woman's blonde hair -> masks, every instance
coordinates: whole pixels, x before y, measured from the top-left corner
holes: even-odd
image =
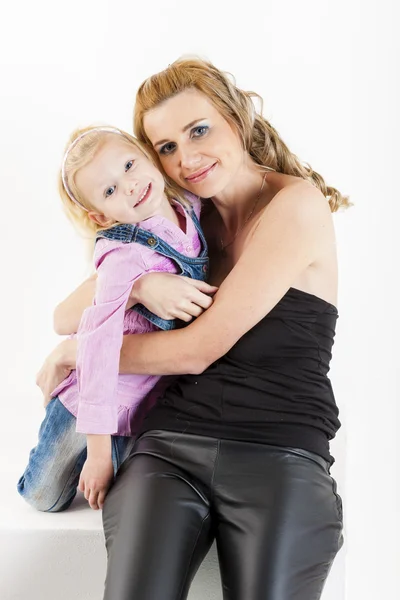
[[[225,119],[236,128],[243,142],[243,146],[255,163],[265,168],[272,168],[278,172],[303,178],[316,186],[329,201],[331,211],[335,212],[341,207],[349,207],[351,202],[336,189],[326,185],[323,178],[308,165],[301,162],[289,149],[272,126],[262,115],[263,100],[257,93],[243,91],[236,86],[233,76],[218,69],[209,62],[198,58],[188,58],[182,57],[170,65],[163,71],[150,77],[142,83],[137,93],[134,111],[134,133],[141,142],[151,145],[144,128],[143,120],[146,113],[168,99],[185,90],[194,88],[205,95]],[[254,97],[260,102],[260,112],[257,111],[253,102]]]
[[[99,212],[84,196],[76,184],[76,176],[79,170],[83,168],[91,162],[96,154],[107,140],[110,135],[121,135],[123,139],[137,148],[158,168],[152,155],[146,146],[131,135],[124,131],[106,126],[91,126],[75,130],[70,137],[65,149],[64,178],[62,169],[60,169],[58,180],[59,191],[65,212],[74,225],[82,234],[91,239],[95,238],[97,232],[105,228],[90,220],[87,211]],[[170,201],[176,198],[184,203],[188,201],[174,188],[173,190],[167,181],[164,192]],[[72,143],[85,133],[85,135],[74,145]],[[76,199],[77,203],[72,200],[70,193]],[[65,186],[65,182],[69,190]]]

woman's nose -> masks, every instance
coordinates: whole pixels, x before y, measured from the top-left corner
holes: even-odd
[[[179,156],[180,166],[184,168],[191,169],[195,168],[195,167],[200,165],[201,161],[201,156],[195,151],[192,149],[179,148]]]

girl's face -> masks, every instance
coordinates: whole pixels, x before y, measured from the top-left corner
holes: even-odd
[[[145,132],[159,156],[162,165],[166,173],[180,186],[203,198],[215,196],[223,191],[226,187],[234,182],[246,157],[239,135],[211,103],[206,96],[194,89],[188,89],[167,100],[144,115]]]
[[[102,226],[107,226],[111,222],[117,221],[122,223],[135,224],[159,213],[164,203],[168,201],[164,194],[164,180],[162,174],[144,154],[135,146],[117,134],[108,134],[106,140],[89,164],[79,170],[76,175],[75,181],[82,194],[96,210],[89,211],[90,218]]]

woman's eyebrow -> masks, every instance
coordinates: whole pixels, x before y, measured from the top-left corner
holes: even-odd
[[[203,118],[194,119],[196,120],[192,121],[183,127],[182,131],[183,133],[185,132],[197,123],[205,119],[205,117],[201,117]],[[153,147],[158,146],[167,142],[168,142],[168,139],[164,139],[155,143]]]

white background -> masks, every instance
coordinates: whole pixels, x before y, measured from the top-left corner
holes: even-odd
[[[323,0],[229,3],[205,0],[194,3],[170,0],[147,2],[114,0],[24,1],[2,4],[0,50],[1,291],[2,341],[1,347],[3,440],[2,455],[8,457],[32,445],[42,414],[40,392],[34,387],[35,374],[57,338],[52,331],[52,312],[56,304],[90,272],[87,251],[62,213],[56,189],[56,176],[65,142],[73,128],[93,123],[108,123],[130,131],[135,91],[143,79],[184,54],[198,54],[235,75],[239,86],[264,96],[264,112],[295,154],[311,164],[331,184],[350,195],[355,207],[335,216],[340,264],[339,320],[331,374],[344,426],[331,448],[338,458],[334,473],[345,501],[346,529],[345,568],[334,574],[345,582],[346,600],[395,599],[399,588],[399,492],[397,431],[399,420],[399,302],[394,290],[399,274],[399,194],[394,179],[398,170],[399,106],[395,1]]]

